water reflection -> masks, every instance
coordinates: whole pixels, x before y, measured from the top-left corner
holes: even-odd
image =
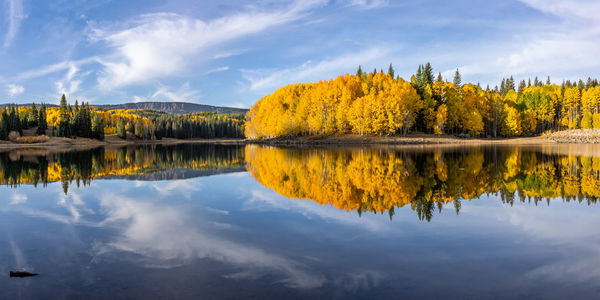
[[[408,206],[417,213],[419,219],[430,221],[436,211],[441,211],[445,203],[451,203],[456,213],[460,212],[462,201],[479,198],[483,195],[498,195],[503,203],[512,204],[516,202],[549,203],[553,198],[590,204],[595,203],[600,195],[600,157],[593,156],[595,147],[582,154],[581,147],[566,149],[556,146],[532,148],[511,147],[475,148],[438,148],[431,150],[408,148],[281,148],[252,145],[247,146],[201,145],[187,145],[128,147],[112,149],[99,148],[87,151],[46,154],[27,150],[0,153],[0,184],[16,187],[21,184],[46,185],[50,182],[61,182],[66,195],[71,184],[87,186],[93,179],[112,178],[154,181],[180,179],[246,170],[261,184],[286,197],[313,201],[347,211],[354,211],[361,215],[366,212],[388,214],[391,219],[397,208]],[[169,186],[164,186],[162,192],[168,192]]]
[[[548,202],[553,198],[560,198],[567,202],[574,201],[590,204],[595,203],[600,195],[600,157],[570,155],[564,151],[556,153],[554,147],[529,149],[516,147],[474,148],[439,148],[432,151],[397,149],[324,149],[278,148],[252,145],[245,148],[245,155],[248,171],[261,184],[286,197],[309,200],[348,211],[356,211],[359,215],[365,212],[386,213],[392,218],[397,208],[409,205],[418,215],[419,219],[430,221],[435,211],[441,211],[445,203],[452,202],[456,213],[460,211],[463,200],[476,199],[489,194],[499,195],[502,202],[512,204],[516,201],[537,203]]]
[[[186,144],[169,146],[152,145],[146,146],[116,148],[112,149],[98,148],[87,151],[72,151],[57,153],[48,153],[38,150],[19,150],[0,153],[0,184],[16,187],[22,184],[41,184],[45,187],[50,182],[61,181],[66,194],[70,184],[88,186],[92,179],[105,178],[127,178],[141,180],[177,179],[244,170],[243,148],[239,146],[205,145]],[[190,172],[190,170],[201,171],[206,172]]]
[[[0,188],[4,201],[0,201],[0,274],[18,267],[41,274],[38,278],[19,281],[0,276],[0,298],[62,299],[115,298],[143,299],[160,297],[169,299],[228,298],[382,298],[530,298],[532,294],[541,298],[593,298],[599,289],[599,244],[597,206],[587,207],[596,201],[599,167],[596,149],[549,147],[525,148],[352,148],[288,148],[190,145],[168,147],[148,146],[66,153],[15,152],[0,154],[5,185]]]

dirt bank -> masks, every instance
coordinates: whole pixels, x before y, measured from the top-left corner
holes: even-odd
[[[508,144],[515,145],[534,145],[552,143],[554,142],[544,136],[534,137],[502,138],[460,138],[455,136],[422,134],[416,134],[405,136],[366,136],[354,135],[332,136],[304,137],[285,138],[256,140],[248,140],[247,143],[275,145],[366,145],[370,144],[379,145],[474,145],[490,145],[495,144],[504,145]]]

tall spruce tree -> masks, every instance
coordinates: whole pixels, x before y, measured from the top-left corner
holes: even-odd
[[[428,62],[427,62],[424,67],[423,72],[423,77],[425,85],[428,84],[432,85],[433,83],[434,78],[433,71],[431,64]]]
[[[116,132],[117,136],[123,139],[126,139],[126,128],[125,121],[121,118],[119,118],[118,123],[117,121]]]
[[[38,127],[36,133],[39,135],[43,135],[45,134],[48,127],[46,117],[46,108],[44,104],[42,104],[39,110],[38,115],[38,119],[37,124],[38,122]]]
[[[395,72],[393,68],[392,63],[390,63],[388,70],[388,75],[390,75],[393,79],[395,75]]]
[[[359,77],[361,77],[363,73],[361,66],[362,65],[359,65],[357,70],[356,75]]]
[[[92,118],[91,125],[91,137],[95,139],[102,140],[104,140],[104,126],[105,128],[104,120],[98,114],[94,114]]]
[[[63,137],[72,137],[71,130],[71,118],[67,104],[65,95],[63,94],[60,102],[59,117],[58,136]]]
[[[461,90],[462,85],[461,84],[461,75],[457,67],[454,77],[453,82],[453,83],[456,89],[460,92]]]

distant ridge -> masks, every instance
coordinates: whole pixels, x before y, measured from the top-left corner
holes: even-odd
[[[159,111],[170,114],[183,114],[203,112],[230,114],[245,114],[249,109],[227,107],[206,105],[184,102],[138,102],[136,103],[112,104],[90,104],[93,106],[104,109],[142,109]],[[31,103],[27,104],[16,104],[19,106],[30,106]],[[47,104],[47,107],[55,107],[58,105]],[[10,104],[0,104],[0,107],[5,107]],[[40,102],[35,104],[39,106]]]
[[[100,108],[109,109],[139,109],[154,110],[172,114],[184,114],[202,112],[233,114],[231,113],[240,114],[244,114],[249,110],[239,108],[215,106],[191,103],[183,102],[139,102],[135,103],[130,103],[110,105],[92,105]]]

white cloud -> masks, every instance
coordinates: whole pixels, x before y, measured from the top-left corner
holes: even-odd
[[[365,9],[371,9],[383,7],[388,5],[388,1],[386,0],[351,0],[346,4],[349,6],[354,6]]]
[[[479,78],[482,74],[494,73],[504,76],[512,75],[561,77],[574,79],[589,76],[597,76],[600,65],[597,55],[600,51],[600,20],[596,12],[600,10],[600,2],[584,0],[571,1],[551,0],[520,0],[521,2],[534,9],[557,18],[559,20],[544,26],[534,26],[533,30],[515,35],[513,40],[503,42],[502,46],[495,47],[496,51],[482,51],[484,56],[476,54],[471,58],[472,63],[468,63],[460,68],[461,74]],[[453,70],[448,70],[444,75],[453,75]]]
[[[155,91],[150,98],[155,100],[164,101],[166,100],[176,102],[196,102],[200,96],[199,92],[190,88],[189,82],[185,82],[181,87],[176,90],[166,86],[162,86]]]
[[[23,86],[18,85],[14,84],[9,84],[5,87],[7,87],[7,91],[8,95],[12,97],[15,96],[22,94],[25,90]]]
[[[173,267],[182,265],[191,260],[206,258],[232,265],[243,271],[229,275],[230,278],[254,278],[261,277],[267,274],[272,274],[287,286],[295,288],[316,288],[324,285],[325,279],[323,275],[308,270],[303,264],[288,258],[251,246],[210,234],[203,227],[215,227],[213,222],[203,222],[201,217],[193,216],[195,226],[190,226],[190,217],[182,210],[172,207],[120,196],[113,194],[105,194],[100,197],[100,203],[107,216],[102,223],[105,226],[113,226],[121,232],[110,243],[100,244],[95,248],[98,254],[97,259],[114,251],[125,251],[138,254],[141,262],[151,267]]]
[[[148,101],[148,99],[144,97],[138,96],[134,96],[134,101],[135,103],[144,102]]]
[[[7,0],[8,10],[7,9],[8,30],[5,37],[4,44],[5,49],[10,46],[18,31],[22,20],[26,18],[23,12],[22,0]]]
[[[339,56],[330,60],[325,60],[315,63],[309,61],[299,66],[286,69],[272,71],[258,70],[243,70],[242,74],[245,79],[249,81],[251,90],[268,92],[273,89],[289,84],[310,81],[314,81],[336,77],[351,68],[353,69],[360,65],[364,66],[369,63],[376,63],[380,65],[391,52],[387,47],[374,47],[366,50]]]
[[[28,198],[26,194],[17,193],[13,193],[11,196],[11,199],[10,204],[13,205],[22,204],[26,202]]]
[[[263,12],[255,9],[247,12],[208,21],[191,18],[177,14],[165,13],[142,15],[125,25],[128,29],[118,30],[92,28],[92,40],[104,42],[113,53],[99,61],[104,67],[98,80],[101,87],[107,89],[148,82],[154,79],[176,75],[180,75],[190,65],[190,61],[201,62],[202,57],[212,57],[219,56],[216,52],[218,47],[230,41],[258,33],[275,26],[291,22],[302,18],[308,10],[326,2],[322,0],[298,1],[285,8],[270,12]]]
[[[299,213],[308,218],[315,216],[325,220],[347,225],[353,225],[374,232],[379,232],[388,231],[391,223],[387,220],[372,216],[364,216],[360,218],[347,212],[334,207],[322,206],[310,200],[302,200],[283,197],[273,192],[268,192],[257,190],[251,190],[251,197],[244,205],[244,209],[249,210],[260,210],[266,207],[273,209],[291,211]]]
[[[81,66],[96,62],[98,62],[99,58],[94,56],[78,60],[68,60],[57,63],[56,64],[48,65],[35,69],[29,70],[19,74],[15,78],[18,80],[24,80],[41,77],[50,74],[58,72],[65,70],[69,70],[68,74],[73,73],[70,78],[72,78],[74,74]]]
[[[223,66],[225,67],[221,67],[209,70],[204,73],[204,75],[208,75],[214,73],[221,72],[229,70],[229,67],[227,66]]]

